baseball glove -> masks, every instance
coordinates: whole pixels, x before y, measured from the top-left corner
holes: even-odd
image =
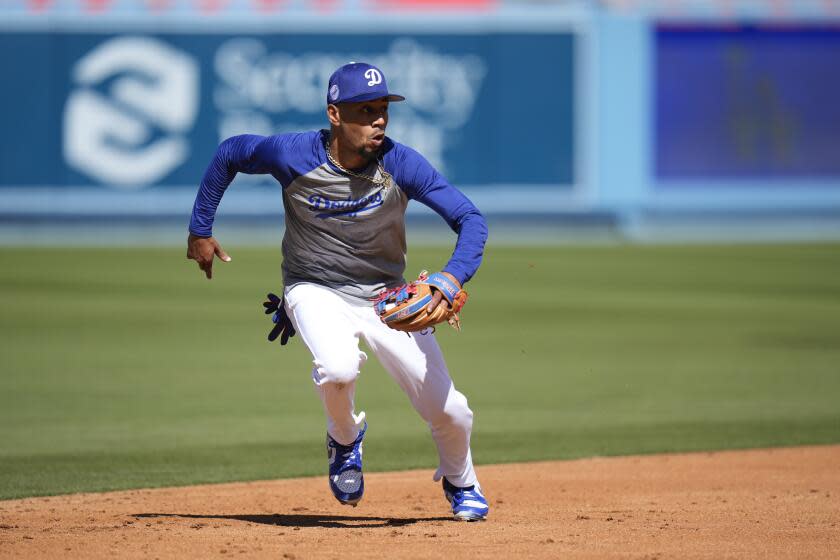
[[[385,291],[375,300],[374,307],[382,322],[392,329],[409,332],[421,331],[446,321],[457,330],[460,330],[460,322],[458,314],[466,302],[467,294],[461,287],[457,280],[448,273],[436,273],[429,275],[427,271],[422,271],[416,281]],[[430,312],[426,310],[433,297],[433,290],[439,290],[450,306],[439,306]]]

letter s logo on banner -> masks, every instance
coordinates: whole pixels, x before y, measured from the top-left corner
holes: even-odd
[[[63,146],[65,159],[74,168],[110,186],[126,189],[140,188],[160,180],[186,160],[189,150],[188,142],[182,135],[193,125],[198,107],[198,67],[193,58],[157,39],[138,37],[121,37],[104,42],[80,60],[72,71],[78,88],[68,97],[64,114]],[[94,89],[110,81],[110,86],[103,92]]]

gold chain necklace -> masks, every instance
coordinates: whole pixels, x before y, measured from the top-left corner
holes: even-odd
[[[329,162],[342,172],[346,174],[369,182],[375,185],[387,187],[391,178],[390,174],[386,172],[383,166],[381,158],[377,158],[377,168],[381,178],[377,178],[366,174],[357,173],[342,166],[332,155],[330,149],[330,142],[329,137],[325,143],[325,150]]]

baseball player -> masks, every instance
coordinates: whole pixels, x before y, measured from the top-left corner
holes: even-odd
[[[442,271],[433,276],[458,289],[474,275],[481,262],[487,234],[486,222],[477,208],[417,152],[386,137],[389,103],[405,99],[389,91],[381,69],[358,61],[336,69],[329,81],[326,112],[331,129],[264,137],[252,135],[235,136],[222,142],[204,174],[192,213],[187,253],[211,279],[214,255],[227,263],[231,259],[212,236],[213,219],[225,190],[238,173],[271,174],[282,187],[286,226],[282,244],[284,289],[282,299],[272,295],[265,305],[276,324],[268,339],[281,338],[281,345],[297,332],[313,355],[312,377],[326,412],[330,488],[340,503],[356,506],[363,496],[362,444],[367,428],[365,413],[354,410],[355,383],[367,356],[358,346],[363,338],[429,426],[439,454],[439,466],[433,479],[442,480],[443,490],[457,520],[484,520],[489,509],[473,468],[470,445],[473,415],[463,394],[455,389],[432,329],[409,333],[388,328],[376,313],[372,302],[385,290],[404,284],[406,246],[404,216],[409,200],[414,199],[434,209],[458,235],[454,253]],[[435,290],[426,311],[450,304],[439,290]]]

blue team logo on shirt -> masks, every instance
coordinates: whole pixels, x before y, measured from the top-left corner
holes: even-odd
[[[311,195],[308,199],[310,206],[310,210],[314,212],[320,212],[315,216],[320,219],[343,216],[354,217],[361,213],[377,208],[383,204],[382,191],[377,191],[376,193],[357,199],[350,198],[339,200],[332,200],[319,195]]]

